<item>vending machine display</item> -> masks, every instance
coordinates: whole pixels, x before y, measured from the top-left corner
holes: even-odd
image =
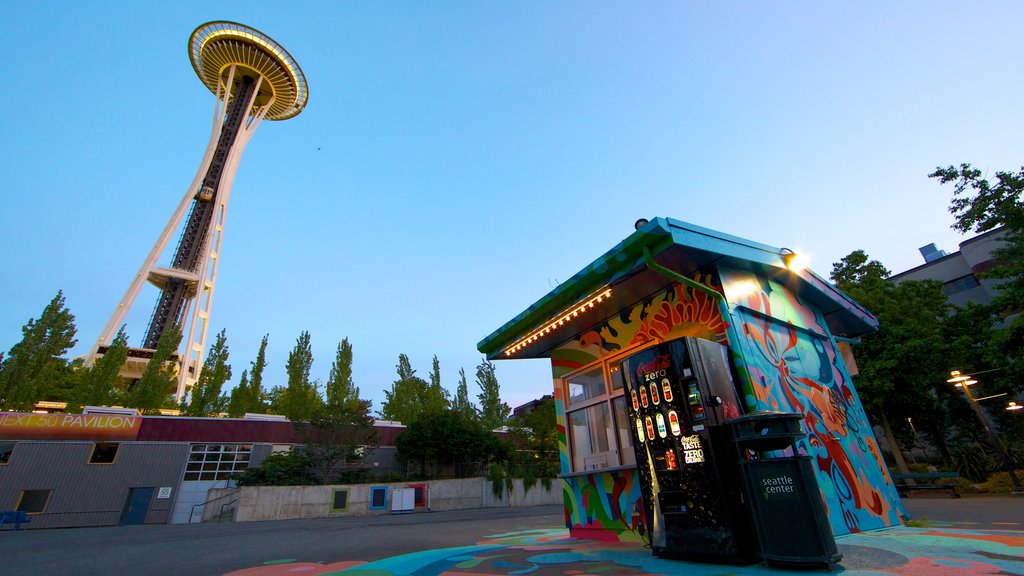
[[[630,421],[635,421],[636,428],[633,443],[652,548],[656,555],[741,564],[756,562],[755,541],[742,496],[737,452],[725,422],[740,415],[742,410],[729,368],[727,347],[715,342],[689,337],[663,343],[633,354],[621,362]]]

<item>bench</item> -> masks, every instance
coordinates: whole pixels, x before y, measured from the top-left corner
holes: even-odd
[[[31,516],[27,513],[23,511],[4,511],[0,513],[0,528],[2,528],[5,523],[13,523],[15,532],[19,529],[21,524],[31,522]]]
[[[935,473],[921,473],[897,474],[891,475],[896,483],[896,487],[901,497],[909,497],[908,492],[912,490],[951,490],[951,498],[957,498],[961,497],[958,491],[959,486],[955,483],[940,483],[935,481],[939,480],[960,478],[960,474],[956,472],[939,472]],[[913,484],[906,482],[913,479]],[[918,484],[917,481],[924,481]]]

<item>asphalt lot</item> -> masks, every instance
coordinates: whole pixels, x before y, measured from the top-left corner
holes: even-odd
[[[191,576],[226,573],[286,561],[331,563],[346,560],[372,561],[415,552],[476,544],[491,535],[526,530],[560,528],[565,524],[561,505],[526,508],[473,510],[362,517],[264,522],[187,525],[159,525],[0,532],[0,575],[84,575],[187,574]],[[905,499],[905,505],[915,521],[923,526],[971,530],[1011,531],[1024,536],[1024,498],[967,496],[958,500],[936,495]]]

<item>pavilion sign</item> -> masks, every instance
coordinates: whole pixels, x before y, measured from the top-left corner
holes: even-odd
[[[137,437],[143,418],[139,416],[116,414],[47,414],[25,413],[0,413],[0,439],[13,440],[48,440],[52,439],[67,440],[83,439],[92,440],[133,440]]]

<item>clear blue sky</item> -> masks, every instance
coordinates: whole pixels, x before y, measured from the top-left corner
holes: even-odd
[[[310,85],[309,106],[294,120],[263,123],[246,150],[233,188],[210,331],[227,330],[235,381],[254,358],[262,334],[271,334],[266,384],[284,384],[284,359],[302,330],[312,333],[315,378],[326,380],[336,345],[346,335],[354,346],[356,383],[378,409],[401,352],[425,378],[436,353],[445,385],[454,391],[459,367],[469,372],[472,395],[477,342],[626,236],[638,217],[668,216],[768,244],[805,251],[819,275],[827,276],[833,262],[859,248],[897,272],[922,263],[917,248],[932,241],[952,252],[962,238],[949,229],[948,190],[925,177],[937,166],[966,161],[990,170],[1019,168],[1024,160],[1022,3],[1016,2],[801,3],[613,2],[33,2],[7,2],[0,27],[6,54],[1,82],[7,112],[0,119],[5,197],[0,216],[0,349],[7,350],[59,289],[64,291],[80,331],[74,354],[86,353],[196,172],[208,136],[213,98],[190,68],[185,46],[193,28],[210,20],[232,20],[257,28],[281,43],[300,62]],[[503,398],[514,406],[551,391],[547,361],[497,362]],[[128,320],[132,345],[139,345],[157,292],[145,290]]]

